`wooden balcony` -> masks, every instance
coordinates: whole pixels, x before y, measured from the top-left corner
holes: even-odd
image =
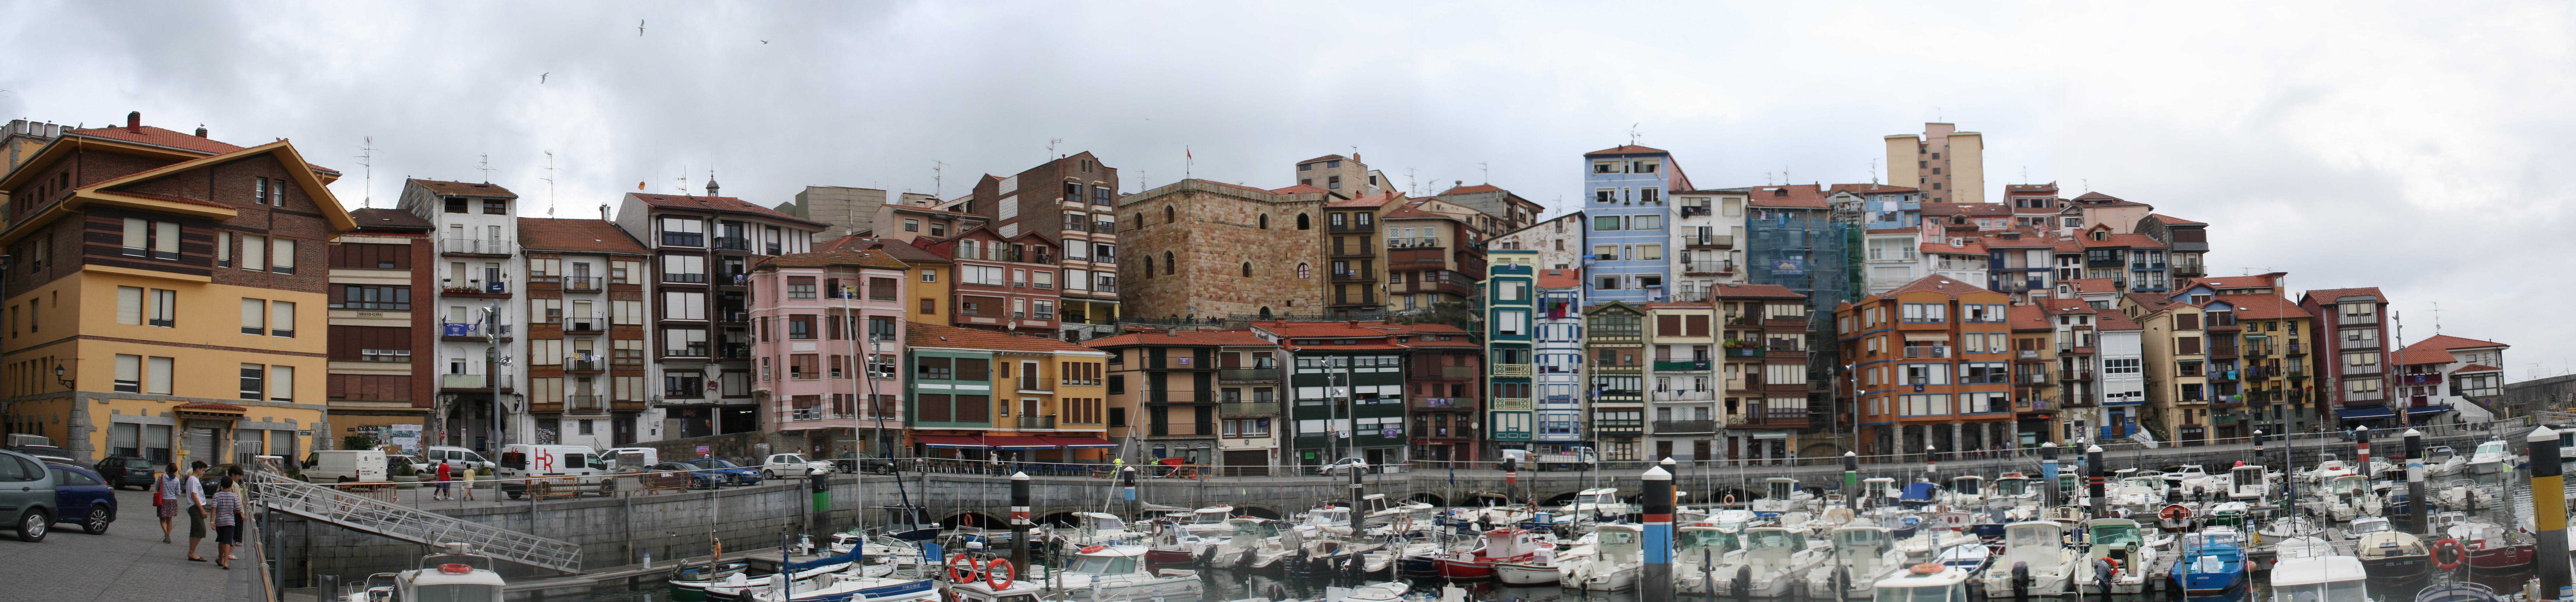
[[[1787,409],[1766,409],[1757,407],[1749,409],[1744,413],[1729,415],[1726,420],[1728,428],[1741,429],[1795,429],[1806,428],[1811,422],[1810,412],[1805,408]]]

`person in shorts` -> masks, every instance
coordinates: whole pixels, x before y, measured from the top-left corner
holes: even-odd
[[[441,500],[453,499],[450,490],[450,483],[453,479],[453,469],[447,460],[441,460],[435,471],[435,492],[433,498]]]
[[[241,545],[241,526],[244,518],[241,499],[236,478],[227,476],[220,480],[217,493],[209,499],[208,514],[216,530],[218,558],[216,564],[226,570],[231,569],[227,561],[239,559],[231,553],[235,547]]]

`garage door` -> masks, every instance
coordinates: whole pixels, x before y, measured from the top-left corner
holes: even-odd
[[[1230,476],[1267,476],[1268,452],[1261,450],[1248,450],[1244,451],[1224,451],[1225,475]]]
[[[187,432],[185,447],[189,454],[189,461],[203,461],[211,465],[218,464],[224,461],[217,444],[217,429],[205,428],[189,428]]]

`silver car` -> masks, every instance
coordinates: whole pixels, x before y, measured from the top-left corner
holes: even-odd
[[[44,464],[34,457],[13,451],[0,451],[0,516],[12,520],[20,540],[33,543],[43,541],[49,527],[54,521],[56,490],[51,472],[45,469]]]

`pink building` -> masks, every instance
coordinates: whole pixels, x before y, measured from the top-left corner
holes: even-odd
[[[903,327],[909,266],[878,247],[783,255],[762,260],[749,274],[753,394],[760,410],[761,429],[782,439],[802,436],[810,441],[802,449],[819,457],[838,457],[845,452],[874,453],[884,441],[899,440],[903,422],[896,400],[903,390],[897,367],[904,352]],[[780,451],[797,449],[782,442]]]

